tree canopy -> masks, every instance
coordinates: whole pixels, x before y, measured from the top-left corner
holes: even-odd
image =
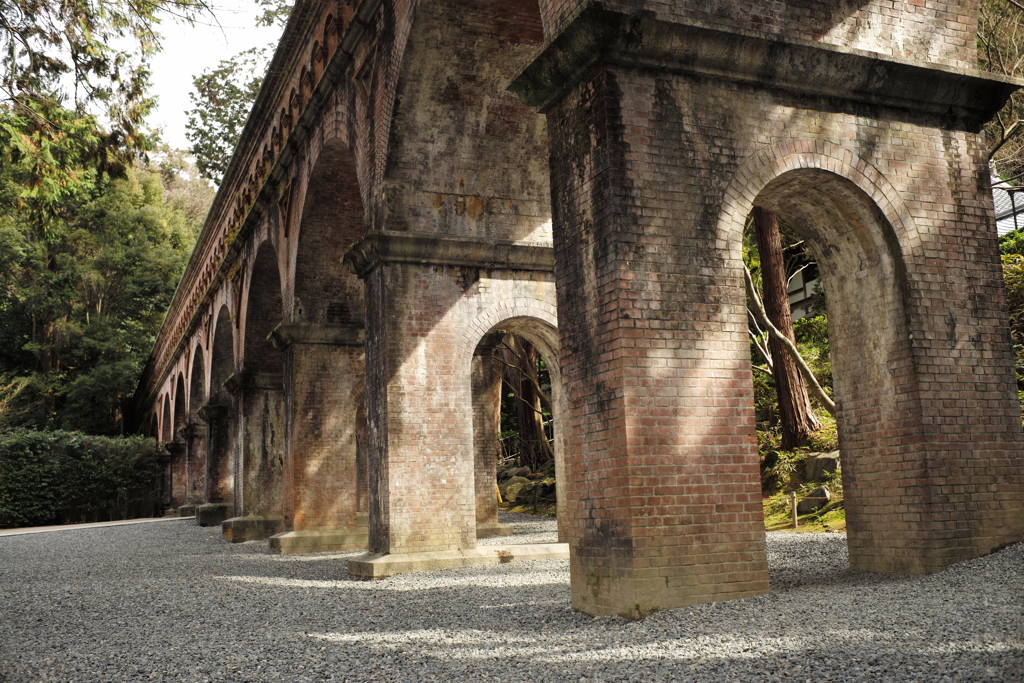
[[[193,144],[191,150],[197,161],[197,165],[203,177],[219,183],[226,171],[262,83],[275,45],[249,49],[219,63],[216,68],[208,69],[193,79],[194,92],[189,95],[194,107],[188,112],[187,137]],[[287,22],[294,0],[256,0],[263,11],[255,23],[259,26],[282,26]]]

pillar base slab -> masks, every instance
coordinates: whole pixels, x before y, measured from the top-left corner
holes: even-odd
[[[256,540],[265,540],[283,531],[283,516],[244,516],[225,520],[221,525],[223,534],[227,540],[233,543],[238,543]]]
[[[365,549],[368,544],[368,529],[365,525],[344,529],[304,530],[278,533],[269,538],[269,547],[272,552],[282,554],[299,554],[335,551],[347,551]]]
[[[508,524],[504,524],[497,522],[489,522],[485,523],[478,523],[476,526],[477,533],[476,534],[477,539],[489,538],[491,537],[511,535],[513,532],[513,527]]]
[[[211,503],[198,506],[195,509],[195,514],[198,525],[203,527],[216,526],[222,525],[225,520],[231,518],[233,513],[233,505],[230,503]]]
[[[545,559],[569,559],[569,544],[559,543],[546,544],[500,545],[487,546],[471,549],[416,553],[390,554],[368,554],[348,560],[348,571],[350,575],[365,578],[378,579],[399,574],[447,569],[451,568]]]
[[[196,512],[197,506],[193,505],[183,505],[178,508],[177,517],[191,517],[195,516]]]

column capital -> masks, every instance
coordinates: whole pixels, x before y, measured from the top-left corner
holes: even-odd
[[[304,322],[282,322],[270,334],[269,339],[277,350],[284,351],[294,344],[323,345],[350,346],[363,346],[365,341],[365,332],[362,325],[342,324],[323,324]]]
[[[383,263],[408,263],[420,265],[436,265],[490,269],[520,270],[554,272],[553,247],[537,244],[521,244],[510,241],[475,238],[470,239],[439,235],[428,235],[383,231],[370,231],[345,254],[343,262],[358,278],[363,279]]]

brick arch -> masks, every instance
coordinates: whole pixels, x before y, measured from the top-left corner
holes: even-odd
[[[201,342],[197,342],[193,349],[191,367],[189,378],[189,419],[194,422],[198,419],[198,411],[208,397],[208,383],[205,378],[207,374],[204,351]]]
[[[188,417],[188,399],[185,382],[185,373],[179,372],[174,383],[173,414],[172,438],[177,438],[179,429],[186,425]]]
[[[738,258],[745,222],[758,196],[770,182],[790,171],[813,169],[830,172],[845,179],[857,187],[869,197],[884,215],[901,245],[912,245],[916,243],[917,231],[912,215],[895,187],[875,166],[855,153],[830,140],[803,138],[787,140],[761,149],[746,159],[735,172],[731,182],[724,194],[725,200],[719,222],[719,233],[727,242],[730,258]]]
[[[364,324],[363,285],[341,262],[352,244],[362,238],[365,231],[365,211],[355,158],[344,138],[332,137],[321,145],[295,207],[290,208],[291,217],[298,217],[291,232],[293,243],[291,268],[292,301],[285,302],[286,310],[291,309],[290,320],[322,324]]]
[[[495,303],[478,313],[466,327],[457,344],[456,350],[460,372],[469,373],[473,354],[480,341],[491,331],[496,328],[505,329],[528,339],[540,348],[546,357],[550,355],[550,360],[556,365],[560,354],[559,348],[557,312],[553,304],[541,300],[512,299]]]
[[[568,413],[566,406],[566,393],[562,383],[560,365],[560,343],[555,306],[540,300],[513,299],[496,303],[482,310],[467,327],[457,345],[458,361],[456,367],[460,368],[461,376],[469,380],[473,371],[473,358],[475,350],[483,338],[492,331],[501,330],[521,336],[535,345],[548,364],[552,387],[551,392],[555,470],[556,481],[566,481],[564,450],[565,420]],[[567,517],[566,496],[557,497],[557,516],[559,520],[559,540],[563,540]],[[477,501],[492,490],[493,484],[481,485],[482,474],[477,473]],[[474,405],[476,397],[467,380],[469,404]],[[494,473],[493,468],[481,468],[481,463],[477,462],[477,471],[487,471],[493,479]]]
[[[244,285],[244,293],[241,308],[244,312],[243,327],[241,334],[241,358],[244,369],[248,370],[280,372],[280,360],[279,353],[266,337],[281,321],[284,313],[282,281],[279,253],[271,239],[254,240],[250,258],[246,259],[248,267]]]
[[[162,403],[161,415],[159,423],[160,440],[164,442],[173,441],[172,430],[171,404],[169,394],[164,394],[162,399],[158,399],[158,404]]]
[[[916,427],[923,419],[919,374],[909,327],[912,305],[905,252],[919,238],[912,217],[895,189],[876,168],[841,147],[824,141],[796,140],[757,153],[736,175],[729,192],[721,226],[734,269],[739,269],[742,222],[754,204],[776,212],[802,235],[817,259],[828,302],[829,333],[846,504],[851,566],[869,568],[871,548],[892,543],[892,523],[880,510],[896,508],[916,479],[908,473],[921,463],[902,462],[902,453],[912,453]]]

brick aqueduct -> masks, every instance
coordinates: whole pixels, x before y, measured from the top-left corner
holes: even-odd
[[[745,217],[755,205],[778,212],[802,234],[820,262],[828,302],[851,564],[857,570],[924,574],[1024,539],[1024,467],[1021,426],[981,126],[1020,84],[974,71],[977,0],[621,0],[299,0],[170,311],[137,395],[137,428],[168,443],[172,505],[197,504],[200,523],[221,523],[231,541],[266,538],[278,552],[368,548],[349,570],[367,577],[480,558],[476,537],[499,531],[494,498],[494,338],[509,330],[533,341],[552,362],[560,536],[570,550],[573,607],[589,613],[630,615],[769,591],[740,246]]]

